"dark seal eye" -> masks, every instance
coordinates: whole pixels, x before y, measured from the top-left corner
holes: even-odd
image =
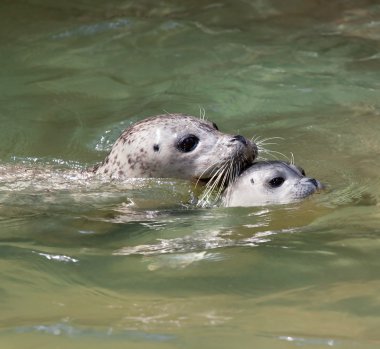
[[[281,186],[285,181],[286,180],[282,177],[276,177],[274,178],[269,181],[269,185],[273,188],[276,188]]]
[[[177,147],[180,151],[185,152],[190,152],[195,149],[199,142],[199,138],[196,136],[191,134],[184,137],[177,143]]]

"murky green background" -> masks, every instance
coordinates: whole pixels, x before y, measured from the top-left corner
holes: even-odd
[[[380,207],[380,121],[380,6],[377,1],[283,1],[279,0],[199,1],[103,1],[3,0],[0,4],[0,338],[1,348],[271,348],[378,348],[380,344]],[[201,107],[222,131],[248,136],[279,137],[269,148],[294,158],[310,174],[328,185],[328,191],[302,203],[277,207],[225,209],[221,208],[197,209],[190,204],[188,184],[166,181],[133,187],[116,183],[97,183],[83,177],[79,171],[101,160],[122,129],[141,118],[167,111],[199,115]]]

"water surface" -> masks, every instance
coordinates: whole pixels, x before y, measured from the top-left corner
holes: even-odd
[[[158,1],[65,1],[32,0],[28,1],[3,1],[0,5],[1,82],[0,87],[0,276],[1,312],[0,343],[7,348],[33,347],[108,348],[229,348],[233,346],[269,348],[376,348],[380,346],[379,203],[380,107],[379,103],[380,33],[380,7],[376,1],[290,1]],[[102,160],[119,133],[132,122],[157,113],[179,112],[199,115],[202,111],[224,131],[249,137],[276,138],[268,148],[296,161],[307,173],[327,184],[329,190],[305,202],[275,207],[241,208],[196,208],[192,203],[194,194],[190,184],[169,180],[128,183],[104,183],[89,178],[81,171]]]

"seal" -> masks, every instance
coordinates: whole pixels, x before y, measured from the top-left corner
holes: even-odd
[[[229,186],[225,190],[222,197],[222,205],[227,207],[246,206],[258,206],[274,204],[285,204],[301,200],[323,189],[323,185],[318,180],[306,176],[305,172],[302,168],[284,161],[263,161],[255,163],[238,176],[234,182]]]
[[[156,178],[176,178],[207,182],[211,181],[219,186],[227,185],[246,168],[252,164],[257,155],[257,145],[241,135],[232,135],[220,132],[216,124],[206,120],[183,114],[166,114],[151,117],[138,122],[125,129],[112,147],[111,151],[102,163],[93,168],[94,173],[118,179],[151,177]]]

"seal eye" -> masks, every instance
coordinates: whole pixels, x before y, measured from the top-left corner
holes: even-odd
[[[183,152],[190,152],[195,149],[199,142],[199,138],[194,135],[190,134],[182,138],[177,144],[177,149],[178,149]]]
[[[276,177],[272,179],[269,182],[270,187],[275,188],[280,187],[285,181],[286,180],[282,177]]]

